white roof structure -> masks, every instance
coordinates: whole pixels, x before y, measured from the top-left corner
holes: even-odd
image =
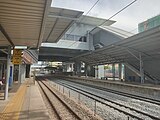
[[[75,59],[83,61],[89,64],[95,65],[102,64],[106,64],[117,63],[121,62],[132,61],[136,59],[134,58],[140,54],[138,53],[141,53],[143,60],[151,59],[155,59],[160,58],[160,27],[157,27],[144,32],[143,32],[127,38],[123,40],[107,46],[97,50],[83,54],[74,58]]]
[[[79,18],[83,13],[83,12],[72,10],[65,9],[59,8],[55,8],[51,7],[49,11],[49,13],[47,19],[46,27],[44,35],[43,42],[45,42],[54,43],[58,41],[69,28],[73,23],[79,19]]]
[[[0,0],[0,47],[2,46],[6,46],[10,45],[14,47],[15,46],[28,46],[31,48],[39,48],[42,42],[57,42],[61,37],[64,33],[70,26],[76,20],[81,16],[83,12],[77,11],[58,8],[54,8],[50,7],[51,5],[51,0]]]
[[[115,35],[119,36],[123,38],[127,38],[133,36],[134,34],[123,30],[121,29],[110,26],[98,26],[96,27],[89,33],[94,34],[98,32],[98,31],[103,30],[111,33]]]
[[[46,18],[48,14],[48,8],[49,8],[51,4],[51,0],[6,0],[1,0],[0,3],[0,30],[3,34],[4,35],[0,34],[0,46],[11,45],[13,46],[18,45],[30,46],[35,47],[39,47],[41,42],[42,42],[43,34],[45,26]],[[3,35],[4,37],[5,35],[5,40],[4,38]]]
[[[124,38],[127,38],[133,36],[134,34],[121,29],[110,26],[97,26],[100,28],[104,30],[114,34],[120,36]]]
[[[105,26],[109,26],[111,25],[117,21],[109,20],[106,23],[105,21],[108,20],[103,18],[93,17],[93,16],[86,16],[86,15],[82,15],[79,20],[77,22],[79,23],[82,23],[82,24],[93,25],[93,26],[99,26],[101,24],[104,23],[103,25]],[[105,23],[104,23],[105,22]]]

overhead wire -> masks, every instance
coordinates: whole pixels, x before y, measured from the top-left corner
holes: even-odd
[[[80,23],[86,16],[87,15],[88,15],[93,8],[97,5],[100,0],[97,0],[88,11],[85,15],[85,17],[84,15],[82,19],[79,19],[81,20],[77,23]],[[72,31],[67,35],[71,35],[71,34],[76,28],[76,27],[72,29]],[[71,45],[69,47],[73,45],[71,43]]]
[[[138,0],[135,0],[133,1],[121,9],[110,17],[105,21],[98,26],[100,26],[104,24],[111,19],[117,15],[130,6]]]
[[[99,25],[98,26],[104,25],[104,24],[117,15],[126,9],[138,0],[135,0],[133,1],[121,9],[110,17],[102,23]],[[76,41],[69,46],[70,47],[76,43],[77,42],[79,41]]]

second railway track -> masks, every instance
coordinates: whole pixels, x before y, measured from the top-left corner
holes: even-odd
[[[80,93],[85,95],[86,94],[96,97],[102,99],[106,101],[108,101],[115,104],[125,108],[131,109],[129,110],[134,111],[141,114],[149,117],[153,119],[160,120],[160,118],[157,116],[152,115],[147,113],[148,112],[144,112],[135,108],[130,107],[119,103],[114,101],[112,101],[106,98],[100,97],[102,96],[96,95],[94,94],[83,90],[71,85],[65,83],[57,82],[55,82],[63,86],[75,91],[80,92]],[[129,113],[117,108],[118,111],[125,113],[125,114],[133,117],[139,119],[144,119],[133,114],[132,115],[130,114]],[[111,105],[110,107],[112,107]]]

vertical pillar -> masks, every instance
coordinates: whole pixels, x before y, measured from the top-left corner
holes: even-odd
[[[143,62],[142,57],[140,52],[139,54],[140,66],[140,73],[141,79],[141,83],[144,83],[144,75]]]
[[[26,78],[30,78],[30,64],[27,64],[26,67]]]
[[[10,72],[10,68],[11,54],[11,48],[12,47],[8,46],[8,50],[7,61],[7,69],[6,73],[7,71],[6,76],[6,81],[5,88],[4,99],[7,100],[8,98],[8,92],[9,80]]]
[[[88,77],[88,68],[87,70],[88,65],[85,63],[85,68],[84,69],[85,73],[85,77]]]
[[[76,75],[76,63],[74,63],[73,66],[73,75]]]
[[[113,77],[112,75],[114,81],[115,79],[115,64],[112,64],[112,71]]]
[[[90,67],[86,62],[85,64],[85,76],[88,77],[89,75]]]
[[[26,69],[26,65],[25,64],[21,64],[20,66],[19,64],[19,83],[23,83],[24,79],[25,81],[25,77],[26,71],[25,73]]]
[[[72,62],[71,65],[71,71],[72,73],[74,68],[72,67],[74,67]]]
[[[98,65],[96,65],[95,68],[95,78],[98,78]]]
[[[11,87],[13,83],[13,65],[10,65],[10,70],[9,83],[10,88]]]
[[[3,70],[2,64],[0,64],[0,79],[2,79],[2,68]]]
[[[122,76],[123,78],[122,73],[122,65],[123,64],[119,63],[119,80],[123,81],[121,80],[123,79]]]
[[[81,62],[79,61],[80,62],[76,62],[76,67],[78,76],[81,76]]]
[[[13,82],[13,78],[14,74],[13,76],[14,72],[14,65],[12,63],[12,76],[11,74],[12,80],[12,84]]]
[[[19,64],[19,68],[18,79],[18,83],[20,83],[21,85],[22,81],[21,78],[22,80],[21,75],[22,75],[21,64]]]

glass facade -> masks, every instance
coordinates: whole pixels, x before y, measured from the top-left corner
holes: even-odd
[[[140,32],[144,32],[142,31],[148,30],[155,27],[160,25],[160,15],[159,15],[157,16],[156,16],[152,18],[148,19],[148,20],[143,22],[138,25],[138,31]]]
[[[65,34],[61,39],[70,40],[82,42],[87,42],[87,40],[86,36],[82,36],[69,34]]]

